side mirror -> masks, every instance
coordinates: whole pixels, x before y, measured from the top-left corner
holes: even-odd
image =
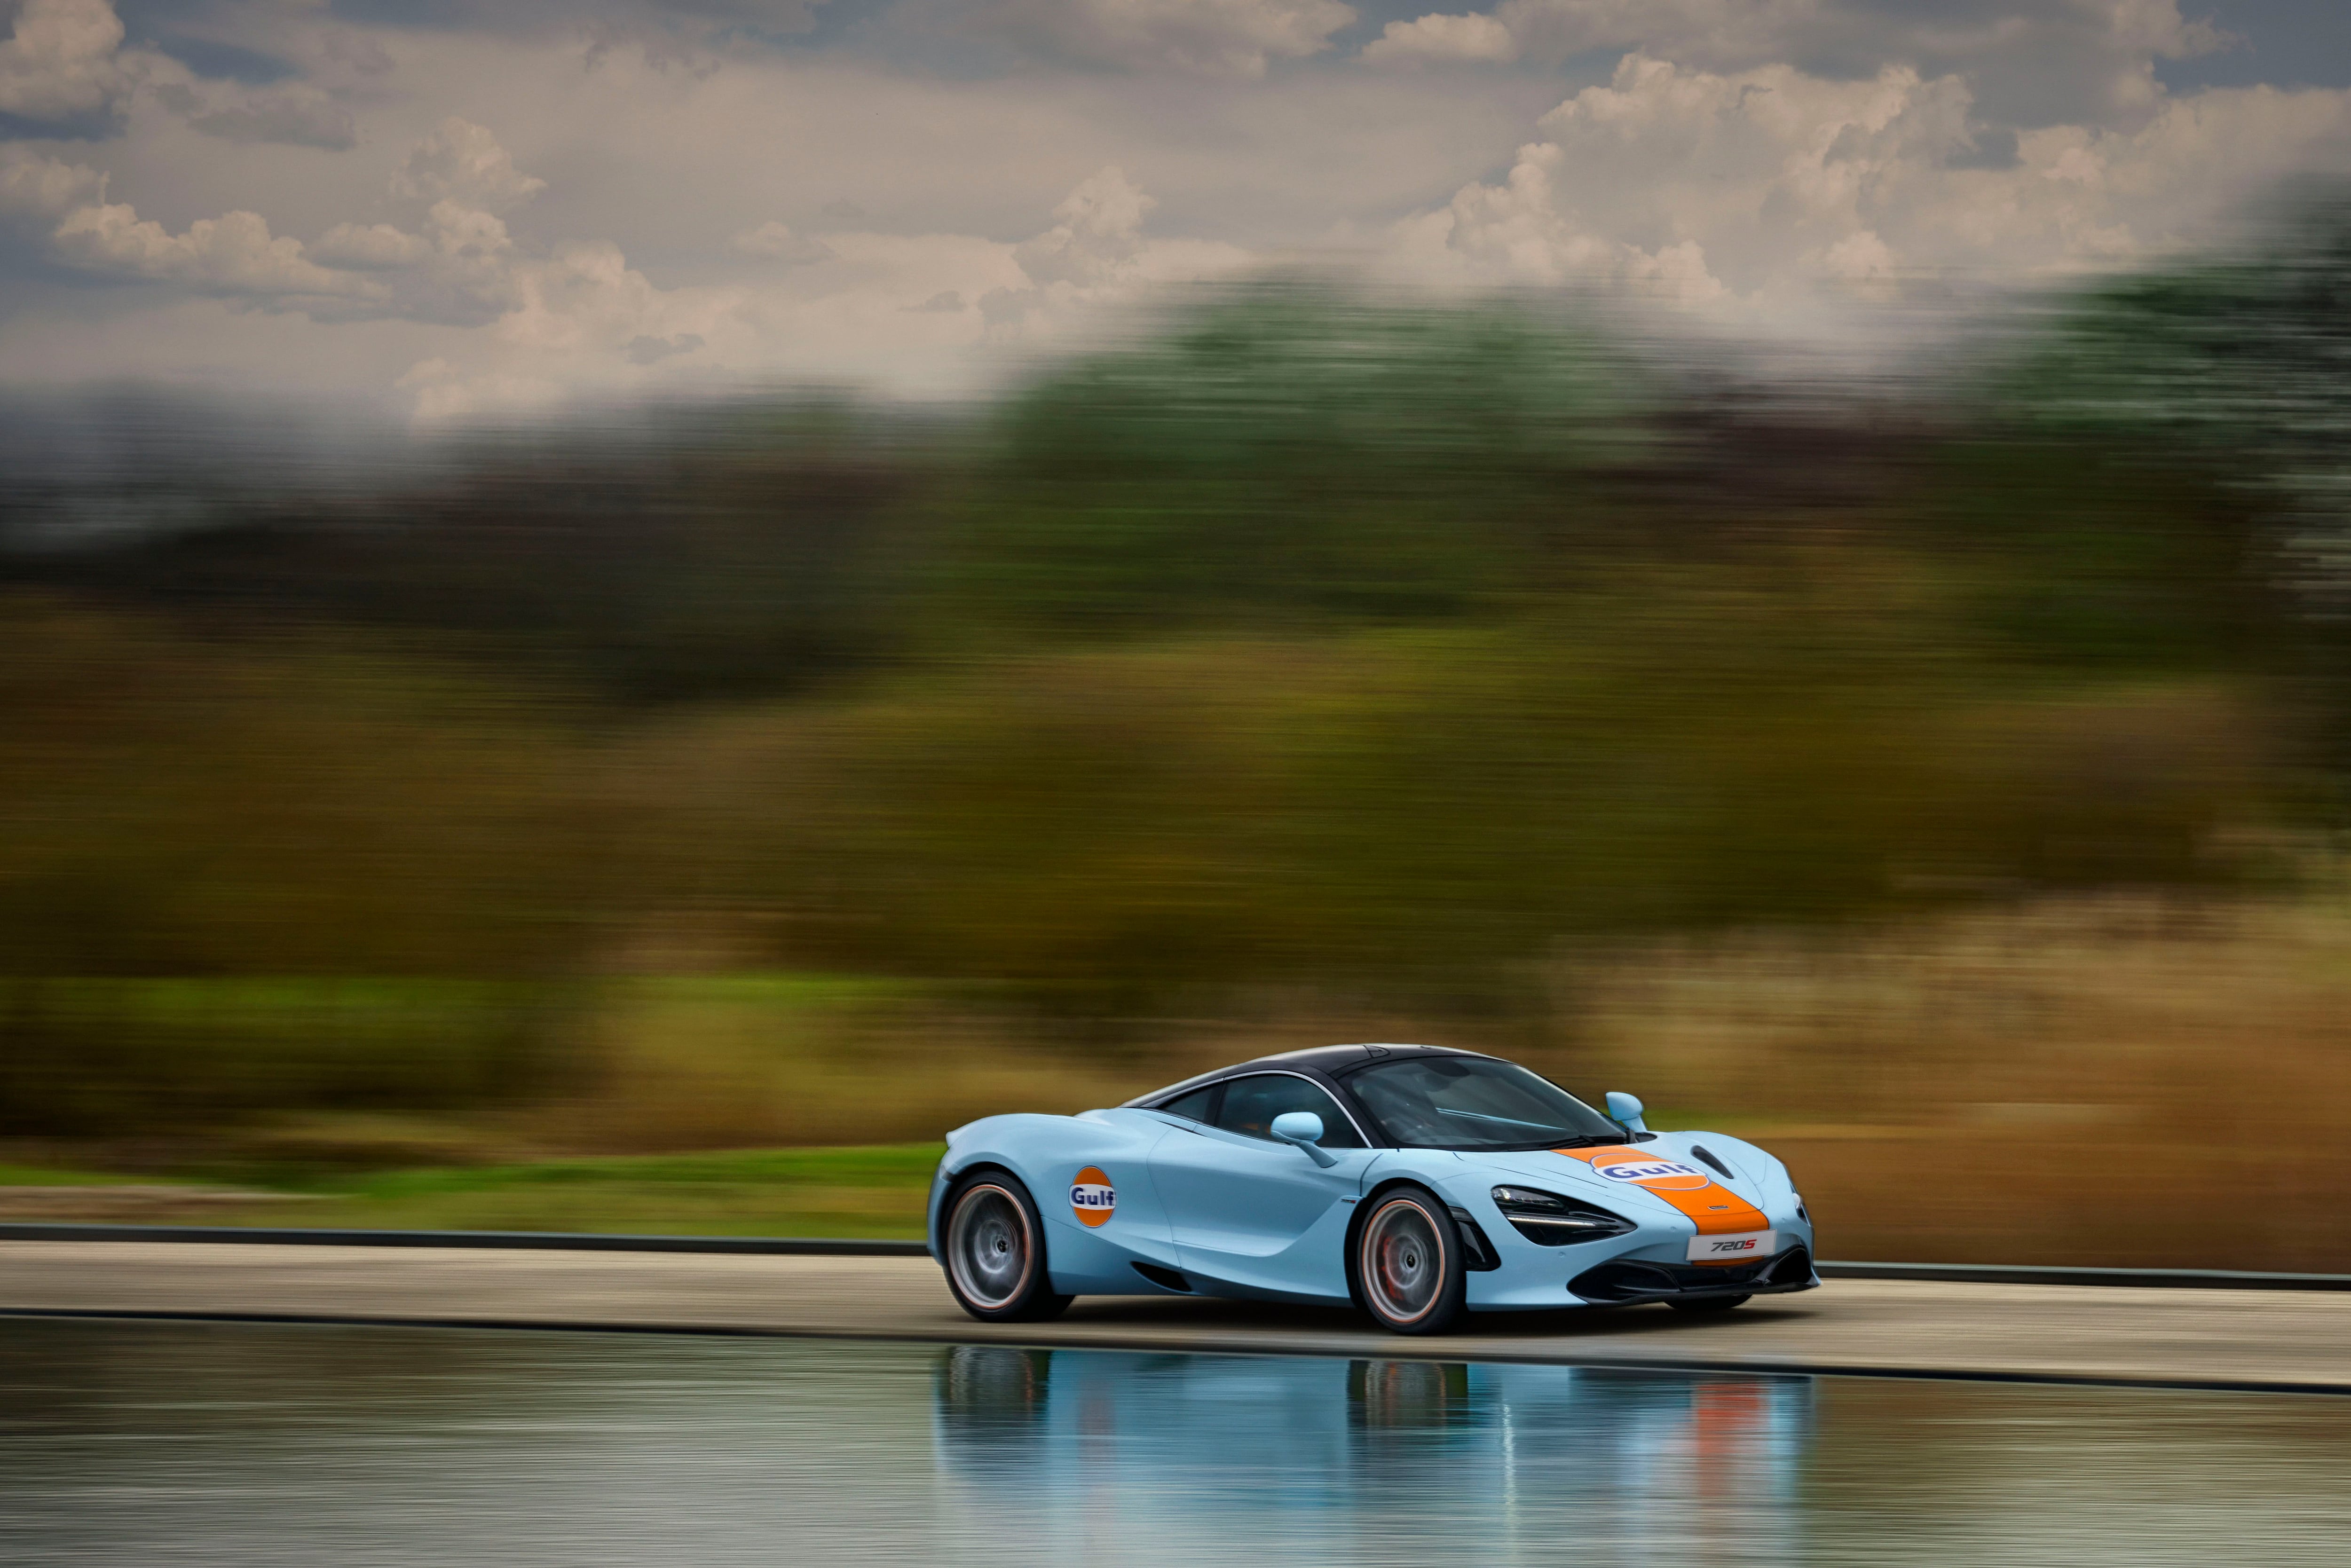
[[[1318,1145],[1324,1130],[1320,1115],[1308,1112],[1288,1112],[1274,1117],[1269,1129],[1275,1139],[1296,1145],[1321,1167],[1327,1168],[1337,1164],[1337,1156]]]
[[[1633,1095],[1621,1092],[1610,1092],[1604,1096],[1609,1115],[1630,1131],[1637,1134],[1647,1132],[1643,1120],[1644,1108],[1641,1101]]]

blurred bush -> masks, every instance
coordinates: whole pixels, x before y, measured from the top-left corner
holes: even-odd
[[[2294,570],[2312,528],[2270,444],[2173,440],[2165,423],[2203,383],[2176,376],[2139,412],[2085,388],[2147,340],[2082,326],[2114,309],[2236,310],[2228,291],[2184,308],[2146,279],[2056,312],[2013,376],[1925,380],[1901,397],[1784,398],[1525,305],[1404,306],[1292,278],[1211,297],[1146,338],[1062,366],[967,417],[796,402],[674,409],[475,442],[362,492],[268,490],[240,512],[208,463],[200,520],[56,538],[60,477],[0,507],[0,1133],[215,1132],[292,1113],[496,1112],[584,1147],[908,1135],[1050,1073],[1021,1040],[1082,1040],[1063,1087],[1107,1094],[1142,1053],[1274,1010],[1462,1022],[1550,1019],[1562,953],[1767,926],[1851,930],[1940,909],[2115,887],[2234,894],[2303,872],[2335,821],[2340,687],[2317,679],[2342,632]],[[679,975],[789,989],[815,973],[891,1002],[632,991]],[[907,1091],[864,1113],[879,1062]]]
[[[549,1057],[563,1039],[560,996],[513,984],[422,978],[388,980],[234,977],[0,977],[0,1132],[47,1137],[126,1137],[198,1133],[218,1135],[287,1108],[476,1109],[552,1089],[564,1080]]]
[[[1354,621],[1425,622],[1506,610],[1568,580],[1561,570],[1604,535],[1610,518],[1602,476],[1641,461],[1656,444],[1644,420],[1664,407],[1658,376],[1587,328],[1519,307],[1384,308],[1304,279],[1261,284],[1171,324],[1158,339],[1074,364],[1020,392],[978,425],[970,476],[939,539],[940,619],[1045,636],[1294,627]]]

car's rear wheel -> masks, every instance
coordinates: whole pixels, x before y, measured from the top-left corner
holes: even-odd
[[[1749,1294],[1707,1297],[1667,1301],[1667,1304],[1676,1311],[1697,1313],[1721,1313],[1734,1309],[1751,1299]]]
[[[1362,1303],[1380,1325],[1398,1333],[1437,1333],[1453,1327],[1464,1311],[1465,1285],[1464,1257],[1458,1233],[1444,1205],[1419,1188],[1401,1187],[1375,1198],[1358,1232],[1353,1272]]]
[[[949,1196],[942,1231],[944,1260],[948,1285],[958,1304],[973,1318],[993,1322],[1036,1321],[1059,1316],[1073,1298],[1051,1291],[1041,1221],[1033,1201],[1019,1180],[994,1170],[965,1178]]]

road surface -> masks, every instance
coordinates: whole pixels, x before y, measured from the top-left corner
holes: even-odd
[[[1376,1332],[1351,1313],[1181,1299],[1086,1299],[1055,1323],[995,1326],[972,1322],[954,1307],[935,1265],[922,1259],[131,1242],[0,1241],[0,1311],[731,1333],[1131,1349],[1983,1377],[2351,1393],[2351,1294],[1843,1280],[1800,1296],[1759,1299],[1726,1316],[1681,1315],[1661,1306],[1476,1318],[1471,1333],[1406,1340]]]

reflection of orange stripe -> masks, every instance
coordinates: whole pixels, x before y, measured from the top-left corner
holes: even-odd
[[[1724,1498],[1735,1493],[1750,1457],[1757,1450],[1768,1413],[1761,1387],[1756,1384],[1700,1384],[1694,1392],[1691,1429],[1692,1444],[1698,1470],[1694,1489],[1702,1498]]]
[[[1727,1187],[1708,1178],[1704,1186],[1689,1190],[1677,1190],[1634,1182],[1694,1220],[1700,1235],[1733,1234],[1770,1228],[1767,1216]],[[1658,1155],[1635,1147],[1618,1146],[1594,1149],[1560,1149],[1552,1152],[1590,1164],[1611,1158],[1654,1159]]]

